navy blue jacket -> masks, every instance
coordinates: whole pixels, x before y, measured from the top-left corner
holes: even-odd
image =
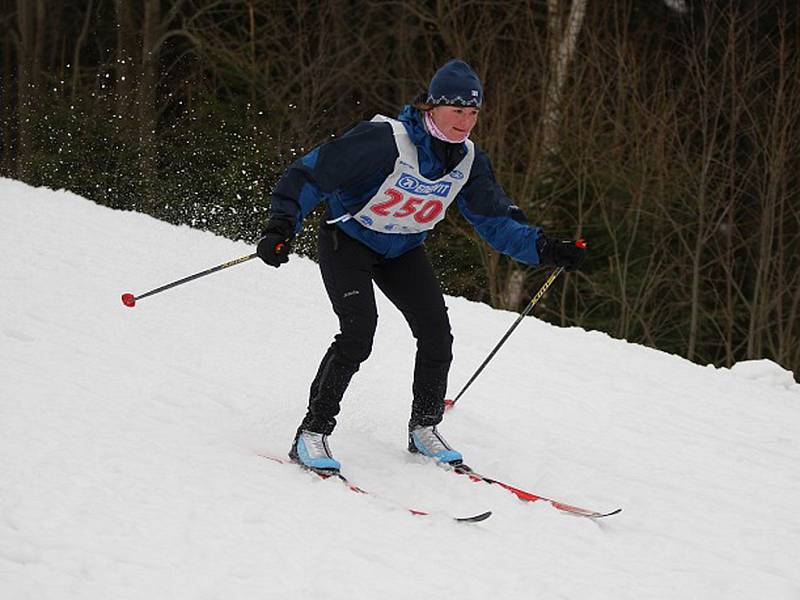
[[[387,176],[393,172],[398,153],[390,124],[383,122],[362,122],[340,137],[319,146],[290,166],[279,181],[271,197],[270,218],[286,222],[298,232],[305,217],[323,200],[328,204],[328,221],[349,213],[353,216],[373,197]],[[536,244],[541,229],[527,225],[523,212],[516,207],[497,182],[488,156],[475,145],[475,157],[469,179],[456,197],[456,204],[462,214],[492,248],[523,263],[534,265],[539,263]],[[433,181],[445,175],[447,167],[434,146],[439,144],[455,155],[446,159],[451,170],[466,153],[465,144],[442,144],[425,131],[419,110],[406,105],[398,117],[404,125],[417,149],[420,174]],[[336,223],[341,230],[387,258],[396,257],[422,244],[428,233],[392,234],[371,230],[352,219]]]

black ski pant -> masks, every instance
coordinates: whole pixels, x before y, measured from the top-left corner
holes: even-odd
[[[343,395],[352,377],[371,353],[378,318],[373,282],[402,313],[409,325],[417,346],[412,390],[413,398],[409,427],[436,425],[442,420],[448,373],[452,358],[452,335],[442,292],[423,247],[418,247],[396,258],[385,258],[332,225],[322,224],[319,234],[319,264],[326,290],[339,321],[340,330],[322,360],[311,386],[308,409],[300,428],[326,434],[333,432]]]

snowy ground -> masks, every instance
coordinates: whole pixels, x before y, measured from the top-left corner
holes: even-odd
[[[255,260],[124,307],[119,294],[143,291],[253,251],[251,247],[134,213],[112,211],[75,196],[0,179],[0,597],[11,599],[221,599],[344,598],[531,599],[800,598],[800,388],[789,374],[767,361],[740,364],[730,370],[696,366],[679,358],[592,332],[558,328],[527,318],[440,429],[476,469],[527,489],[592,509],[624,508],[621,514],[599,522],[567,516],[542,503],[524,504],[497,488],[473,484],[411,457],[404,451],[414,344],[400,315],[382,297],[375,352],[353,381],[331,446],[353,480],[376,494],[442,515],[464,515],[491,509],[494,517],[480,524],[457,524],[442,516],[415,517],[377,498],[354,495],[340,485],[258,457],[258,452],[284,455],[304,410],[309,381],[336,328],[315,264],[296,257],[278,271]],[[450,393],[457,391],[516,316],[457,298],[447,298],[456,341]]]

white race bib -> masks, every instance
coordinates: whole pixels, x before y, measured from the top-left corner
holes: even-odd
[[[430,230],[445,217],[445,212],[468,180],[474,159],[474,145],[469,139],[465,142],[467,149],[466,155],[451,172],[436,180],[427,179],[420,174],[417,151],[402,122],[377,114],[372,122],[388,122],[392,127],[398,155],[393,172],[386,178],[376,193],[353,218],[363,226],[375,231],[386,233],[409,234]]]

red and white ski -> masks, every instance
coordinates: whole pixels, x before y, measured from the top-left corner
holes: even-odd
[[[474,482],[496,485],[510,492],[522,501],[529,502],[544,501],[550,504],[555,508],[559,510],[573,515],[596,519],[607,517],[620,513],[623,509],[619,508],[612,511],[606,512],[600,512],[582,508],[552,499],[530,492],[521,489],[498,480],[481,474],[477,472],[463,463],[459,465],[441,465],[446,469],[460,475],[464,475]]]

